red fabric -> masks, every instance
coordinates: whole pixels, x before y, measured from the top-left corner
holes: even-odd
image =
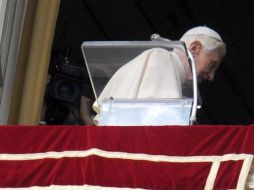
[[[108,187],[126,187],[135,188],[158,189],[190,189],[187,187],[195,187],[195,189],[204,189],[206,179],[211,166],[209,163],[168,163],[162,162],[158,163],[154,163],[146,161],[136,161],[117,159],[107,159],[94,156],[87,158],[63,158],[58,160],[52,159],[47,159],[32,161],[4,161],[0,163],[1,172],[0,176],[1,178],[0,187],[18,187],[41,186],[48,186],[52,184],[65,185],[81,185],[85,184],[94,185],[98,185]],[[201,176],[200,173],[204,173]]]
[[[14,154],[55,152],[84,150],[88,150],[92,148],[97,148],[105,151],[135,153],[141,153],[154,155],[177,156],[198,156],[221,155],[233,153],[241,153],[254,154],[254,126],[195,126],[183,127],[179,126],[151,127],[93,127],[47,126],[36,127],[28,126],[9,126],[7,127],[0,127],[0,156],[4,154]],[[161,162],[141,161],[125,159],[112,159],[95,156],[90,156],[83,158],[63,158],[57,159],[47,158],[35,160],[23,161],[16,161],[0,160],[0,187],[21,187],[59,185],[95,185],[111,187],[121,187],[155,189],[203,189],[212,163],[175,163]],[[235,188],[242,162],[240,161],[234,162],[228,161],[221,164],[215,183],[215,188],[222,189]]]
[[[237,184],[236,183],[239,176],[239,172],[241,168],[242,164],[242,161],[228,161],[226,162],[222,162],[220,166],[220,167],[215,183],[215,187],[219,189],[229,189],[233,187],[236,187]]]

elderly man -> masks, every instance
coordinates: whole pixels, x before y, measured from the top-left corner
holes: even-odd
[[[196,64],[197,72],[197,76],[200,82],[208,80],[208,81],[212,81],[214,77],[214,75],[226,53],[226,46],[219,34],[215,31],[207,27],[203,26],[204,27],[197,27],[193,28],[188,31],[181,37],[180,41],[184,41],[185,42],[187,47],[192,54],[194,58]],[[187,69],[185,64],[185,71],[187,71],[186,74],[189,79],[190,75],[190,74]]]
[[[192,75],[188,64],[187,57],[177,50],[170,52],[161,48],[153,48],[144,52],[123,66],[114,74],[100,95],[97,102],[94,103],[93,108],[98,114],[100,111],[97,103],[101,104],[102,99],[111,97],[116,98],[182,98],[182,87],[187,85],[192,79]],[[198,81],[213,80],[214,75],[226,53],[226,46],[218,33],[210,28],[203,26],[195,27],[187,31],[180,40],[185,42],[194,59],[196,66]]]

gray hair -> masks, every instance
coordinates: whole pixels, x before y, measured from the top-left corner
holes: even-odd
[[[202,45],[205,51],[210,52],[216,49],[217,49],[221,52],[223,57],[226,55],[226,45],[223,41],[213,37],[207,35],[199,34],[194,34],[192,35],[183,35],[180,40],[181,41],[185,42],[187,48],[190,47],[191,43],[195,41],[199,41]]]

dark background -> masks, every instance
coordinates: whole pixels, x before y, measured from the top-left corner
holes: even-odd
[[[203,100],[203,108],[198,113],[198,118],[199,124],[238,124],[245,125],[252,124],[254,119],[254,92],[253,88],[254,78],[254,70],[253,33],[251,29],[254,24],[254,1],[248,0],[241,1],[203,0],[61,0],[60,9],[56,28],[55,37],[52,53],[57,52],[63,52],[66,47],[70,47],[71,51],[69,55],[71,61],[75,63],[82,63],[83,59],[80,48],[82,41],[119,40],[150,40],[150,34],[157,33],[172,40],[178,40],[185,31],[194,26],[205,25],[214,29],[220,34],[227,45],[227,54],[221,66],[216,74],[214,81],[200,86],[201,93]]]

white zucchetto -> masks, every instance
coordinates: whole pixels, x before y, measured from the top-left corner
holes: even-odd
[[[183,36],[192,35],[206,35],[214,38],[220,41],[222,41],[222,39],[218,33],[212,29],[208,28],[210,27],[202,26],[197,26],[199,27],[195,27],[189,30],[185,33],[184,34]]]

